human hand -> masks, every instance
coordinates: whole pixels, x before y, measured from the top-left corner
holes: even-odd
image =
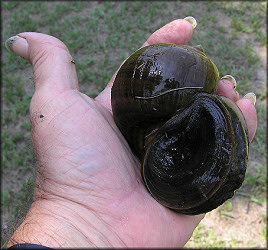
[[[116,74],[112,78],[106,88],[94,100],[79,92],[75,66],[72,62],[72,58],[64,44],[55,38],[47,35],[35,33],[21,33],[18,39],[13,41],[11,48],[17,54],[29,61],[33,67],[35,86],[35,90],[30,107],[30,114],[32,126],[32,140],[36,157],[36,187],[34,193],[34,201],[25,220],[12,237],[8,247],[18,242],[24,242],[40,244],[51,247],[182,247],[191,236],[193,231],[204,215],[192,216],[177,214],[164,207],[154,200],[143,185],[140,173],[140,163],[132,153],[128,145],[113,121],[111,106],[111,87]],[[191,37],[193,29],[189,22],[179,19],[168,24],[151,35],[143,46],[156,43],[187,44]],[[230,81],[224,79],[219,82],[218,92],[227,96],[236,101],[245,116],[249,131],[249,138],[253,138],[256,128],[256,113],[253,103],[248,99],[239,99],[238,95]]]

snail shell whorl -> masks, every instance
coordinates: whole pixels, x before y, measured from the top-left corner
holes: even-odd
[[[140,145],[135,141],[143,128],[148,135],[148,126],[167,120],[180,108],[186,106],[196,92],[203,91],[213,93],[217,88],[219,78],[218,71],[214,63],[207,58],[204,53],[192,47],[186,46],[179,46],[167,44],[158,44],[145,47],[132,54],[121,67],[116,77],[112,90],[112,106],[115,121],[121,131],[136,154],[140,155],[141,158],[144,153],[144,144]]]

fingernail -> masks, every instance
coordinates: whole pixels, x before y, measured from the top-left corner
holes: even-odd
[[[200,51],[204,53],[204,50],[202,46],[200,45],[195,45],[197,46],[192,46],[195,48]]]
[[[243,99],[247,99],[251,100],[254,105],[255,105],[256,101],[256,95],[254,93],[250,92],[251,93],[247,93],[243,98]]]
[[[231,75],[226,75],[221,78],[222,79],[226,79],[232,82],[234,86],[235,89],[237,85],[235,78]]]
[[[13,52],[13,48],[12,50],[13,45],[16,40],[20,39],[20,37],[16,35],[14,36],[13,36],[9,38],[5,41],[5,46],[9,52]]]
[[[191,16],[188,16],[183,19],[185,20],[192,24],[193,29],[197,26],[197,22],[195,18]]]
[[[19,35],[16,35],[9,38],[5,41],[5,45],[8,51],[11,52],[12,52],[28,61],[29,61],[28,50],[28,44],[27,40]]]

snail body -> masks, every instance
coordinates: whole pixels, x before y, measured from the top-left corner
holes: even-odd
[[[215,94],[218,85],[219,75],[217,67],[204,53],[201,47],[180,46],[169,44],[157,44],[142,48],[131,55],[120,68],[114,82],[111,95],[112,107],[115,122],[129,144],[132,150],[138,157],[142,163],[141,172],[145,185],[153,197],[160,203],[178,213],[191,214],[205,213],[214,209],[233,196],[235,190],[239,188],[243,182],[246,170],[248,154],[248,139],[246,123],[242,113],[235,103],[230,99]]]

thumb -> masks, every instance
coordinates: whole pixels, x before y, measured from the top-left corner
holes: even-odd
[[[64,89],[69,88],[74,89],[78,89],[78,82],[74,63],[72,57],[69,52],[65,44],[56,38],[51,36],[39,33],[31,32],[24,32],[26,33],[21,33],[8,39],[5,44],[8,50],[13,52],[28,61],[32,64],[35,82],[36,89],[39,89],[41,87],[47,87],[52,90],[55,89]]]

